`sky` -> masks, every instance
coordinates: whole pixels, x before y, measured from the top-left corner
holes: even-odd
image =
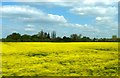
[[[0,6],[0,13],[2,13],[2,15],[0,17],[0,31],[2,31],[2,35],[1,33],[0,38],[2,37],[4,38],[9,34],[10,34],[14,32],[22,34],[31,34],[29,35],[36,34],[42,30],[46,32],[49,32],[56,31],[58,37],[59,36],[61,37],[66,36],[70,36],[70,34],[74,34],[74,33],[78,34],[82,34],[84,36],[88,36],[92,38],[96,37],[99,38],[111,38],[113,34],[114,35],[118,35],[118,1],[116,0],[78,0],[74,1],[62,0],[50,0],[52,1],[44,0],[26,0],[26,2],[22,2],[21,0],[4,0]]]

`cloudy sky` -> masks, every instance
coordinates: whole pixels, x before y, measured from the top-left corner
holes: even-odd
[[[10,34],[14,32],[17,32],[21,34],[35,34],[41,30],[43,30],[47,32],[56,31],[57,35],[61,37],[65,35],[68,36],[71,34],[75,33],[85,35],[83,36],[88,36],[92,38],[95,37],[111,37],[112,35],[116,35],[118,34],[117,30],[118,32],[118,1],[116,0],[82,0],[70,1],[72,2],[65,0],[51,0],[50,2],[47,0],[28,0],[30,1],[26,0],[26,2],[22,2],[19,0],[9,0],[9,2],[6,0],[4,0],[4,1],[0,7],[0,13],[2,13],[2,15],[0,18],[0,26],[0,30],[2,30],[2,37],[6,37],[9,33]]]

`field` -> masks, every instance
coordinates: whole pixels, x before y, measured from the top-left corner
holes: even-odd
[[[56,43],[38,42],[3,42],[2,45],[2,75],[5,76],[118,76],[118,43],[116,42],[82,42],[74,43],[76,42],[66,43]]]

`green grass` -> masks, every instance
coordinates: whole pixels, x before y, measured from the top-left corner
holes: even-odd
[[[15,42],[17,43],[9,42],[10,43],[6,42],[2,43],[2,75],[5,76],[118,76],[118,43],[114,42],[115,43],[111,42],[87,42],[69,43],[53,43],[41,42],[43,43],[35,42]]]

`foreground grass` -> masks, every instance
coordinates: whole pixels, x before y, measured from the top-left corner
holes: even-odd
[[[2,72],[3,76],[118,76],[118,43],[113,43],[105,42],[99,43],[101,42],[88,42],[82,43],[84,42],[76,43],[43,43],[35,42],[37,43],[31,42],[23,42],[25,43],[19,42],[14,43],[12,42],[4,42],[6,43],[2,43]]]

